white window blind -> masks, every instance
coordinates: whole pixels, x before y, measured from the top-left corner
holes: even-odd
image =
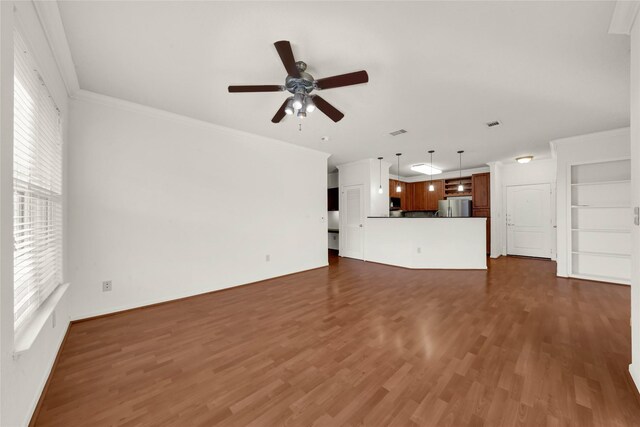
[[[14,210],[14,326],[16,330],[25,324],[62,280],[62,135],[59,111],[39,74],[34,60],[20,34],[14,30],[14,158],[13,162]]]

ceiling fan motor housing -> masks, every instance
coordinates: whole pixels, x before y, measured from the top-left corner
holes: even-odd
[[[301,89],[303,89],[305,93],[309,93],[315,88],[314,83],[315,80],[311,74],[305,72],[307,65],[302,61],[297,61],[296,66],[301,77],[294,77],[290,75],[287,76],[285,82],[285,88],[291,93],[295,93]]]

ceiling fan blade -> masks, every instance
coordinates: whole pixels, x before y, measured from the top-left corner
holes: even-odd
[[[284,66],[288,74],[293,77],[299,78],[300,74],[295,61],[290,42],[283,40],[274,43],[274,44]]]
[[[278,123],[284,118],[286,114],[285,112],[285,108],[288,102],[288,98],[287,98],[276,113],[271,120],[274,123]]]
[[[332,121],[336,122],[340,121],[345,115],[342,113],[318,95],[313,95],[313,101],[317,108],[330,118]]]
[[[227,90],[231,93],[254,92],[275,92],[282,91],[286,88],[280,85],[230,85]]]
[[[316,81],[317,87],[320,89],[327,89],[346,86],[364,83],[368,82],[368,75],[365,70],[324,78],[320,79]]]

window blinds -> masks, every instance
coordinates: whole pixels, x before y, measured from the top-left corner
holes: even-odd
[[[59,111],[37,71],[35,62],[20,34],[14,31],[14,152],[13,156],[14,240],[14,325],[15,331],[24,325],[62,280],[62,136]]]

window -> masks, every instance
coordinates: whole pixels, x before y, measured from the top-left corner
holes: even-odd
[[[37,71],[37,66],[19,32],[14,32],[14,152],[13,157],[14,247],[14,327],[16,331],[26,323],[62,280],[62,135],[59,111]]]

